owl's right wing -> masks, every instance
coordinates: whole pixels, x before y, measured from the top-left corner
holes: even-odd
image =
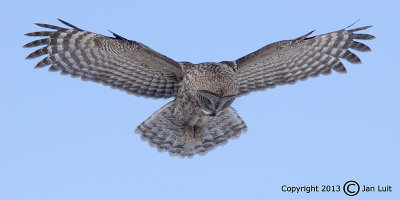
[[[53,29],[56,31],[46,31],[36,32],[25,34],[28,36],[48,36],[49,38],[41,39],[28,43],[23,47],[34,47],[44,45],[46,46],[35,51],[26,57],[30,59],[49,54],[45,58],[34,67],[39,68],[50,65],[49,71],[61,71],[62,74],[69,74],[74,77],[81,77],[82,80],[89,80],[107,85],[136,95],[157,98],[168,98],[176,95],[179,82],[183,79],[182,71],[180,64],[140,43],[135,41],[128,40],[114,33],[115,38],[108,37],[82,30],[66,22],[59,20],[64,24],[72,28],[70,29],[44,24],[36,24],[45,28]]]
[[[369,26],[349,30],[341,30],[325,34],[307,38],[312,32],[295,39],[277,42],[266,46],[233,62],[236,66],[237,74],[237,80],[239,84],[239,95],[243,95],[253,91],[263,90],[268,88],[272,88],[278,85],[289,84],[294,83],[298,80],[304,80],[310,77],[315,77],[321,74],[330,74],[332,69],[345,74],[346,70],[339,58],[345,59],[351,63],[361,63],[360,59],[348,49],[350,48],[359,51],[370,51],[370,48],[364,44],[353,40],[355,39],[366,40],[374,39],[374,36],[366,34],[355,34],[354,32],[369,28]]]

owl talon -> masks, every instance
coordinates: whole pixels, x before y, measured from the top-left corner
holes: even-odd
[[[201,142],[202,140],[202,135],[199,128],[194,127],[187,127],[185,132],[182,137],[184,142],[186,143],[195,142]]]
[[[192,141],[192,136],[190,134],[186,133],[184,133],[183,136],[183,141],[186,143],[188,143]]]
[[[197,134],[194,139],[196,143],[197,142],[202,142],[202,137],[201,136]]]

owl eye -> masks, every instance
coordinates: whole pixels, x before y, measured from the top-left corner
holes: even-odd
[[[211,105],[212,104],[210,100],[204,96],[200,95],[198,95],[198,99],[201,104],[206,105]]]
[[[215,110],[211,100],[204,94],[200,93],[198,94],[197,95],[197,101],[200,107],[203,109],[211,112]]]

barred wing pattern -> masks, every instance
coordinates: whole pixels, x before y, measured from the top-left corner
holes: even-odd
[[[346,73],[346,70],[339,58],[345,59],[351,63],[356,64],[361,63],[361,60],[349,50],[349,48],[363,52],[370,51],[370,48],[364,44],[353,40],[355,39],[366,40],[374,39],[374,36],[366,34],[355,34],[354,32],[369,28],[372,26],[367,26],[350,30],[342,30],[313,37],[307,38],[312,32],[309,33],[293,40],[289,40],[273,43],[262,48],[257,51],[236,60],[237,72],[237,79],[239,83],[239,95],[243,95],[253,91],[262,90],[285,84],[292,84],[299,80],[304,80],[310,77],[315,77],[321,74],[330,74],[332,70],[342,73]]]
[[[173,60],[156,52],[148,47],[138,42],[128,40],[114,33],[115,38],[108,37],[82,30],[66,22],[59,20],[64,24],[72,28],[70,29],[44,24],[37,24],[38,26],[56,30],[36,32],[25,34],[28,36],[48,36],[49,38],[41,39],[28,43],[23,47],[34,47],[44,45],[46,46],[35,51],[25,58],[30,59],[49,54],[34,67],[39,68],[50,65],[49,71],[61,71],[62,74],[69,74],[73,77],[81,77],[82,80],[89,80],[102,83],[111,87],[123,90],[129,93],[141,96],[157,98],[167,98],[175,96],[178,88],[178,85],[182,78],[182,70],[179,64]]]

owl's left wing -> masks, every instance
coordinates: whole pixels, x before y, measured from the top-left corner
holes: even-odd
[[[352,63],[361,63],[361,60],[349,50],[349,48],[363,52],[370,51],[370,48],[364,44],[353,40],[355,39],[366,40],[374,39],[374,36],[366,34],[355,34],[354,32],[369,28],[372,26],[367,26],[350,30],[341,30],[313,37],[307,38],[312,32],[295,39],[277,42],[266,46],[233,62],[236,66],[237,74],[237,80],[239,84],[239,95],[244,95],[250,92],[274,87],[278,85],[289,84],[295,83],[298,80],[304,80],[310,77],[315,77],[321,74],[330,74],[332,69],[341,73],[346,73],[346,70],[339,58],[343,58]]]
[[[135,41],[128,40],[114,33],[115,38],[108,37],[82,30],[66,22],[59,20],[73,29],[64,28],[45,24],[36,24],[45,28],[53,29],[56,31],[46,31],[36,32],[25,34],[28,36],[48,36],[48,38],[41,39],[28,43],[23,47],[34,47],[43,45],[47,45],[28,55],[27,59],[35,58],[44,55],[48,55],[44,59],[37,64],[34,68],[40,68],[51,64],[49,71],[61,71],[62,74],[69,74],[74,77],[80,77],[84,80],[89,80],[107,85],[136,95],[157,98],[167,98],[175,96],[180,82],[183,76],[180,64],[140,43]]]

